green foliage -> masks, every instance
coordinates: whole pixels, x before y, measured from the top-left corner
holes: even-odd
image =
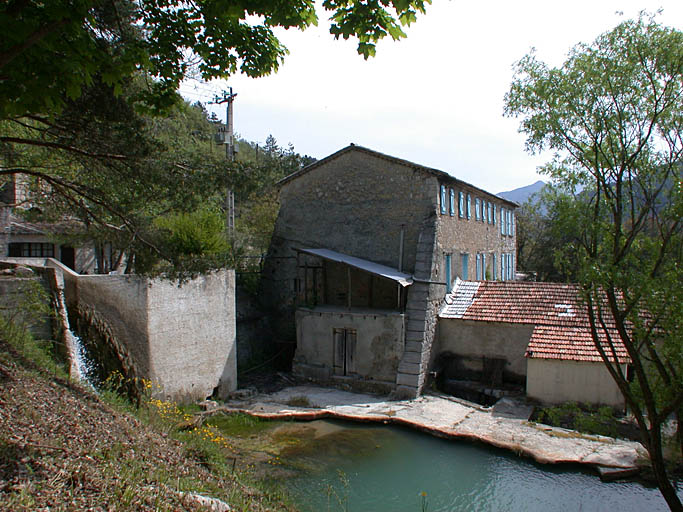
[[[178,84],[189,74],[206,80],[225,78],[238,71],[254,78],[276,71],[288,52],[274,34],[274,27],[305,29],[318,23],[314,0],[287,2],[268,1],[241,5],[229,2],[185,2],[177,0],[140,1],[126,0],[52,0],[48,2],[11,0],[0,5],[0,32],[5,36],[0,44],[0,68],[3,78],[0,84],[0,119],[43,113],[56,113],[98,81],[112,88],[116,96],[120,94],[130,76],[141,71],[151,78],[136,96],[138,109],[158,110],[172,105]],[[336,37],[359,37],[358,52],[366,58],[375,53],[375,43],[387,35],[396,40],[406,36],[400,27],[415,22],[417,12],[424,13],[427,0],[351,1],[325,0],[322,7],[333,14],[331,32]]]
[[[680,264],[683,254],[681,161],[683,156],[683,32],[657,24],[654,16],[643,14],[636,20],[626,21],[597,38],[593,45],[576,45],[561,68],[550,68],[530,54],[517,63],[517,74],[506,97],[506,114],[521,117],[521,131],[527,135],[527,149],[532,152],[549,149],[555,152],[554,159],[543,169],[563,188],[554,205],[559,214],[557,225],[567,238],[566,246],[557,252],[558,263],[574,267],[573,276],[581,285],[595,345],[637,421],[662,493],[672,509],[681,509],[681,503],[667,477],[663,460],[661,426],[672,413],[683,418],[683,342],[681,338],[683,274]],[[614,351],[622,346],[627,350],[635,378],[631,383],[615,359]]]
[[[215,256],[227,252],[230,246],[225,233],[225,221],[221,212],[205,206],[193,212],[186,213],[182,212],[169,214],[155,219],[154,224],[163,234],[167,254],[172,254],[182,257]]]
[[[542,408],[538,416],[539,421],[550,425],[573,429],[583,433],[600,435],[612,437],[617,437],[617,421],[614,416],[614,412],[610,406],[594,407],[582,406],[574,402],[570,402],[558,406]]]
[[[6,342],[13,350],[23,358],[26,364],[36,370],[65,378],[68,376],[63,364],[56,355],[54,342],[50,340],[38,340],[31,333],[31,326],[40,322],[44,322],[52,313],[49,296],[42,285],[38,281],[30,279],[26,281],[19,289],[16,295],[16,300],[11,305],[0,308],[0,341]],[[0,352],[0,361],[11,358]]]

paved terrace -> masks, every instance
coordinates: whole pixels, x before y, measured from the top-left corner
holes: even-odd
[[[426,395],[414,400],[391,401],[386,398],[312,386],[293,386],[271,394],[261,394],[242,400],[228,402],[222,410],[245,413],[262,418],[308,420],[330,418],[367,422],[376,422],[409,426],[439,437],[483,442],[494,446],[511,450],[519,455],[528,456],[541,463],[578,463],[596,466],[604,477],[632,474],[637,467],[647,462],[646,452],[640,443],[592,435],[585,435],[569,430],[528,422],[533,407],[507,399],[502,399],[493,408],[487,409],[447,396]]]

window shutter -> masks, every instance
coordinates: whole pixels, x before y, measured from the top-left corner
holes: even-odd
[[[461,255],[462,261],[462,279],[464,280],[468,280],[468,254],[465,253]]]
[[[506,276],[505,267],[506,257],[505,253],[501,253],[501,280],[504,281],[506,280]],[[501,219],[501,223],[502,225],[502,221]],[[502,215],[501,218],[502,220]]]
[[[493,280],[497,280],[497,268],[496,253],[493,253],[492,256],[492,276]]]
[[[465,196],[464,194],[461,190],[459,193],[459,217],[464,217],[465,213]]]
[[[501,235],[506,235],[506,229],[505,214],[506,210],[505,209],[501,207],[500,212],[500,219]]]
[[[451,187],[450,192],[450,216],[454,216],[455,214],[455,192]]]
[[[480,218],[480,202],[479,198],[475,198],[475,220],[479,220]]]
[[[481,280],[480,278],[481,264],[481,258],[480,254],[476,254],[476,257],[475,280]]]
[[[471,195],[469,194],[467,194],[467,218],[470,219],[471,219]]]
[[[486,262],[486,254],[482,254],[482,280],[486,280],[486,267],[487,269]]]
[[[441,205],[441,214],[446,214],[446,189],[445,185],[441,185],[440,189]]]
[[[515,228],[515,220],[514,211],[511,211],[510,214],[510,222],[511,220],[510,229],[510,236],[514,236]]]
[[[495,225],[496,223],[496,206],[494,203],[492,206],[492,224]]]

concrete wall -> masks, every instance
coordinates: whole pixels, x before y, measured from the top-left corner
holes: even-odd
[[[301,308],[296,310],[297,347],[293,365],[294,372],[300,375],[324,381],[332,379],[334,358],[334,337],[333,332],[335,328],[352,329],[356,331],[355,362],[355,371],[348,378],[384,384],[389,389],[394,389],[397,369],[404,351],[404,315],[399,312],[361,309],[351,310],[323,306],[311,309]]]
[[[215,274],[199,277],[180,286],[174,282],[158,279],[151,280],[137,276],[123,275],[78,276],[76,285],[79,308],[91,310],[112,332],[115,339],[122,343],[134,362],[138,376],[149,379],[161,388],[161,396],[183,401],[207,398],[217,386],[221,397],[236,388],[235,291],[234,271],[227,270]]]
[[[571,401],[595,404],[608,405],[620,409],[624,409],[624,399],[609,373],[602,363],[578,362],[533,358],[528,358],[527,395],[547,404],[557,404]]]
[[[447,352],[462,356],[461,361],[465,369],[474,372],[481,372],[483,368],[482,357],[503,359],[507,361],[504,371],[506,379],[523,381],[527,373],[527,360],[524,355],[534,329],[534,325],[492,323],[468,321],[459,319],[448,319],[440,318],[439,322],[437,343],[432,351],[432,362],[440,354]]]
[[[124,367],[138,377],[151,380],[161,388],[160,396],[180,401],[187,401],[206,398],[218,387],[218,395],[223,397],[236,388],[235,270],[226,270],[194,279],[179,286],[174,282],[131,275],[79,275],[54,259],[12,258],[12,262],[39,265],[56,269],[63,275],[64,291],[70,313],[76,311],[97,327],[98,331],[114,345]]]

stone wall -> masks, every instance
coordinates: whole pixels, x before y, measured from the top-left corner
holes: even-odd
[[[451,254],[451,282],[457,277],[466,280],[476,280],[476,254],[486,254],[486,266],[488,278],[492,279],[494,275],[501,280],[501,254],[508,253],[514,254],[513,267],[516,266],[516,227],[512,235],[501,235],[501,219],[500,214],[501,208],[511,210],[512,206],[494,195],[485,193],[461,183],[450,183],[444,180],[439,184],[447,187],[447,197],[450,197],[450,190],[454,190],[455,200],[455,210],[454,215],[450,215],[450,204],[445,214],[441,213],[440,204],[437,225],[438,253],[439,260],[437,275],[440,280],[446,280],[445,261],[445,254]],[[477,198],[487,202],[491,202],[496,208],[495,224],[485,221],[477,220],[474,212],[475,202]],[[459,192],[471,195],[472,213],[471,219],[466,216],[460,217],[458,207]],[[463,273],[462,256],[463,252],[469,255],[467,276]],[[496,257],[496,270],[495,275],[492,266],[494,253]]]
[[[463,371],[471,375],[481,373],[483,369],[483,357],[505,359],[504,377],[507,381],[524,383],[527,373],[527,360],[524,355],[534,329],[534,325],[496,323],[468,321],[459,319],[446,319],[439,319],[438,340],[432,352],[432,362],[440,355],[447,352],[457,355]]]
[[[582,362],[529,358],[528,363],[527,388],[527,396],[534,398],[546,404],[559,404],[570,401],[594,404],[607,405],[623,411],[625,405],[623,396],[606,368],[602,362]],[[626,372],[625,366],[622,370]]]

